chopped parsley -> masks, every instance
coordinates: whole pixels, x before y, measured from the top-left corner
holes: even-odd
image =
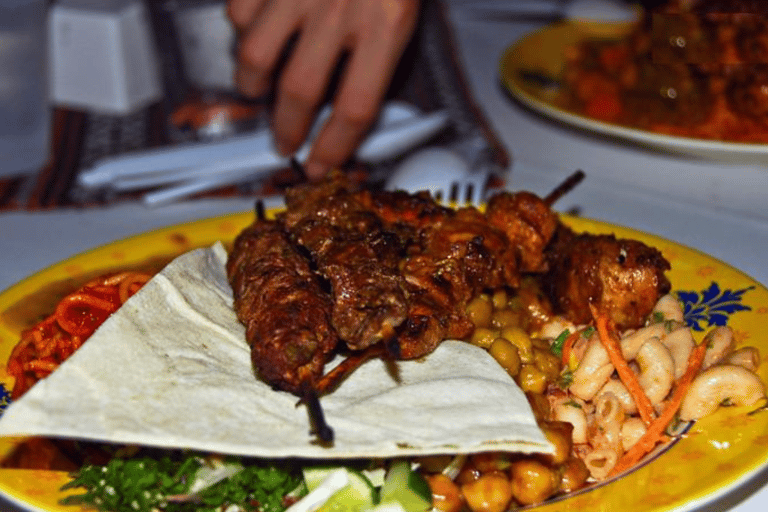
[[[577,408],[580,409],[582,409],[582,407],[579,403],[572,399],[570,399],[564,403],[564,405]]]
[[[557,384],[559,388],[565,390],[569,388],[573,382],[573,372],[569,370],[564,370],[560,375]]]
[[[199,454],[187,453],[178,458],[165,455],[159,457],[145,456],[127,459],[114,457],[105,465],[85,465],[74,474],[72,480],[62,489],[85,488],[85,493],[65,498],[62,503],[66,505],[82,505],[106,512],[150,512],[160,510],[166,512],[217,512],[233,505],[246,512],[283,512],[286,508],[285,497],[301,486],[301,474],[298,469],[282,465],[262,463],[244,464],[236,460],[207,459]]]
[[[562,352],[564,344],[570,333],[569,329],[565,329],[564,331],[560,333],[550,346],[550,349],[553,354],[559,357],[562,357]]]
[[[569,329],[564,329],[555,339],[550,346],[550,351],[555,355],[562,358],[563,349],[566,341],[571,334]],[[595,331],[595,326],[588,326],[581,331],[580,336],[582,338],[589,338]]]

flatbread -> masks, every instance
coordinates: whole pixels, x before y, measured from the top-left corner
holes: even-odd
[[[395,371],[382,360],[371,360],[358,369],[333,392],[321,399],[327,422],[335,431],[335,443],[329,447],[318,445],[310,433],[307,411],[294,395],[274,390],[254,376],[243,328],[232,309],[233,298],[225,272],[226,252],[220,243],[179,256],[104,322],[86,343],[57,370],[8,407],[0,420],[0,436],[36,435],[198,450],[248,456],[330,458],[384,457],[445,453],[468,453],[491,450],[552,453],[553,448],[539,428],[523,392],[486,351],[460,341],[447,341],[423,360],[397,362]]]

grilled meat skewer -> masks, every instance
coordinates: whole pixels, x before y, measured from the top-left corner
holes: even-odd
[[[543,200],[530,193],[501,193],[491,198],[485,215],[475,208],[452,209],[437,204],[432,197],[424,193],[412,195],[401,192],[363,193],[360,201],[373,209],[392,231],[407,239],[405,256],[400,267],[406,282],[409,304],[408,320],[397,330],[401,359],[420,357],[429,353],[445,338],[463,339],[471,334],[473,327],[466,313],[466,305],[482,291],[506,286],[517,287],[523,272],[541,271],[544,265],[544,250],[558,224],[557,216]]]
[[[308,386],[312,389],[324,372],[324,367],[340,340],[331,324],[331,299],[310,267],[308,261],[290,240],[280,224],[275,221],[258,219],[236,238],[233,250],[227,262],[227,271],[234,294],[235,311],[246,328],[246,337],[251,347],[253,367],[265,381],[276,388],[302,396]]]
[[[329,283],[332,300],[332,324],[347,346],[354,350],[362,350],[380,341],[393,338],[396,328],[406,317],[407,306],[402,277],[398,269],[402,246],[397,235],[384,229],[381,220],[364,205],[360,203],[350,185],[339,175],[332,175],[328,180],[318,185],[303,185],[289,190],[286,195],[287,210],[281,219],[295,243],[305,248],[318,272]]]
[[[402,359],[409,359],[429,354],[443,339],[463,339],[470,335],[474,327],[466,312],[466,307],[473,298],[486,289],[502,287],[508,279],[518,279],[515,261],[506,260],[510,254],[508,241],[503,232],[488,225],[482,213],[475,209],[466,208],[455,211],[450,210],[438,220],[423,228],[408,250],[401,264],[401,270],[407,284],[410,306],[408,320],[397,333]]]
[[[286,193],[287,210],[274,221],[258,220],[238,237],[228,265],[237,311],[253,348],[254,368],[273,386],[301,396],[316,397],[330,391],[347,375],[369,358],[413,359],[430,353],[445,339],[466,339],[473,330],[465,306],[480,293],[503,287],[520,289],[541,316],[560,312],[576,323],[588,323],[590,303],[607,311],[618,326],[632,327],[670,286],[663,273],[670,267],[658,251],[641,243],[605,235],[577,235],[561,223],[550,204],[584,176],[579,172],[544,199],[527,192],[497,194],[489,200],[485,213],[473,208],[451,209],[438,204],[429,195],[356,190],[340,175],[332,175],[322,182],[295,187]],[[335,369],[324,375],[323,366],[337,350],[350,350],[349,358]]]

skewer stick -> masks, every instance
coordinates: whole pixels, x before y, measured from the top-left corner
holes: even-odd
[[[260,199],[256,201],[255,206],[255,214],[256,218],[258,221],[262,221],[266,219],[265,208],[263,200]]]
[[[315,434],[321,442],[331,444],[334,440],[334,430],[327,424],[317,391],[310,384],[304,384],[302,391],[302,402],[306,405],[309,415],[310,423],[312,427],[311,433]]]
[[[309,180],[304,167],[295,157],[290,157],[290,165],[294,172],[298,174],[301,180],[305,182]]]
[[[385,347],[381,344],[377,344],[371,346],[360,352],[353,353],[347,357],[340,363],[320,378],[315,388],[317,393],[324,394],[331,391],[340,384],[343,380],[354,372],[359,367],[368,360],[379,357],[383,357],[386,353]]]
[[[544,198],[544,202],[549,206],[551,206],[562,197],[576,187],[585,177],[585,173],[579,169],[572,174],[564,181],[553,190]]]

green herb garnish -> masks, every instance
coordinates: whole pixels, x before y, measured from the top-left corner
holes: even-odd
[[[572,399],[567,401],[562,405],[568,405],[566,406],[574,407],[580,409],[582,409],[582,407],[579,403]]]
[[[550,349],[553,354],[559,357],[562,357],[562,352],[564,344],[570,333],[569,329],[565,329],[564,331],[560,333],[550,346]]]
[[[61,489],[85,488],[85,493],[65,498],[62,503],[66,505],[84,505],[106,512],[150,512],[160,510],[167,512],[216,512],[231,506],[238,506],[241,510],[251,512],[281,512],[285,510],[284,497],[301,486],[300,471],[287,467],[264,464],[243,464],[235,460],[208,459],[198,454],[189,453],[179,458],[163,457],[114,458],[105,465],[85,465],[73,475],[73,479]]]
[[[560,375],[557,384],[559,388],[565,390],[569,388],[573,381],[573,372],[569,370],[564,370]]]

